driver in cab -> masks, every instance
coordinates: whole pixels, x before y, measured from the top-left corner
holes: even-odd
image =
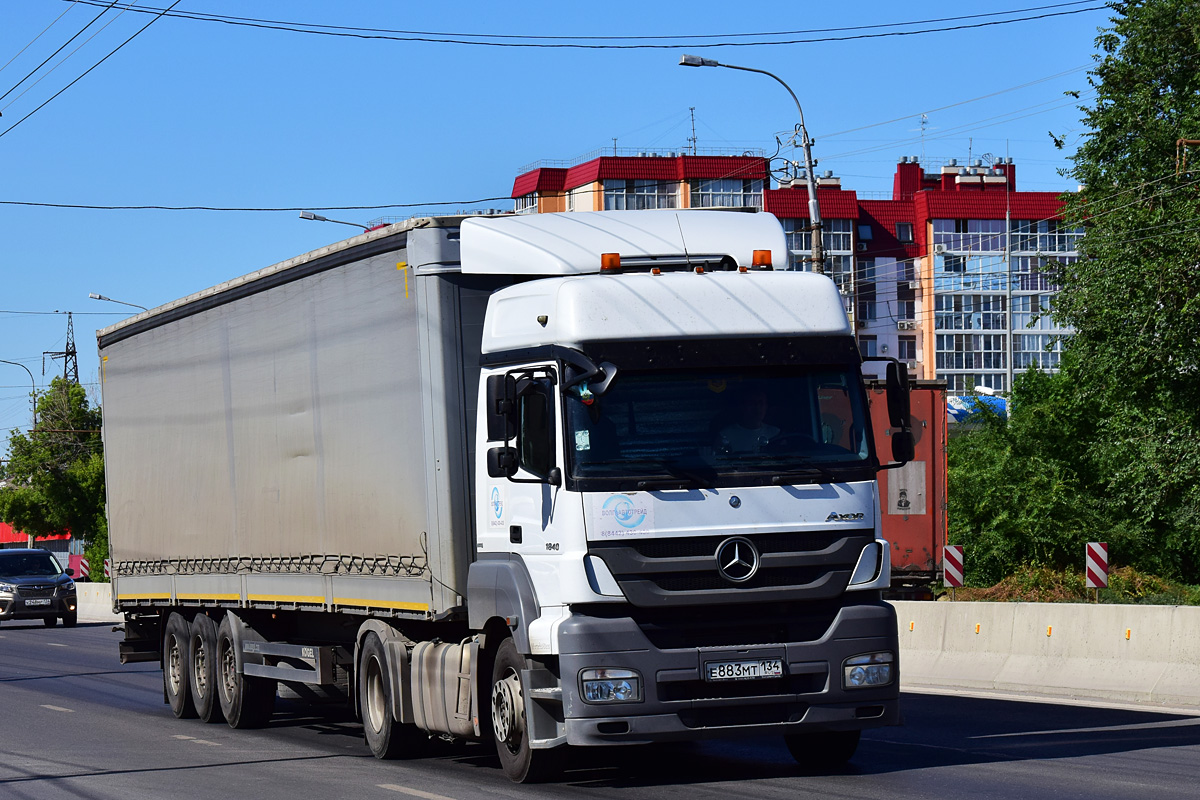
[[[720,429],[713,447],[719,455],[732,455],[761,452],[780,432],[779,428],[765,422],[768,406],[767,394],[760,388],[748,388],[741,393],[736,406],[736,421]]]

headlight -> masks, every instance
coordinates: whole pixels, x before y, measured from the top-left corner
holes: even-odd
[[[853,657],[846,660],[843,665],[844,675],[843,685],[847,689],[889,685],[893,679],[893,654],[889,652],[878,652]]]
[[[75,590],[75,581],[69,579],[60,585],[61,590]]]
[[[582,684],[584,701],[592,703],[633,702],[641,700],[640,674],[632,670],[604,668],[583,670],[580,675]]]
[[[0,582],[0,595],[5,593],[10,594],[15,593],[16,589],[15,585]]]

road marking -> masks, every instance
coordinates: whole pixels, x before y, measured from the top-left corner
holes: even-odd
[[[220,743],[215,742],[207,740],[199,739],[192,739],[192,743],[209,746],[221,746]]]
[[[59,647],[68,647],[68,645],[59,643],[47,643],[48,646]]]
[[[183,735],[173,735],[172,738],[179,740],[193,740],[196,738],[191,736]]]
[[[1038,736],[1119,731],[1148,730],[1163,728],[1183,727],[1200,725],[1200,721],[1192,718],[1188,719],[1108,726],[1091,727],[1037,731],[1026,731],[974,736],[969,738],[976,739],[1007,738],[1029,736]]]
[[[59,706],[43,704],[41,707],[50,710],[58,712],[69,713],[74,713],[72,709],[65,708]]]
[[[453,798],[416,789],[401,786],[393,784],[379,784],[378,787],[386,790],[417,797],[427,800],[453,800]]]

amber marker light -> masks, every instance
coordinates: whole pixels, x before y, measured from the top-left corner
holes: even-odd
[[[752,255],[752,266],[760,268],[772,267],[772,250],[759,250],[755,249]]]
[[[603,253],[601,256],[601,272],[612,272],[619,271],[621,266],[619,253]]]

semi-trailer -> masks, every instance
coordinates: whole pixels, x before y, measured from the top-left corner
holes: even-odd
[[[896,614],[880,595],[890,584],[890,548],[882,536],[877,472],[912,458],[904,365],[890,361],[886,394],[893,464],[877,455],[860,359],[838,289],[823,275],[792,270],[779,221],[767,213],[664,210],[421,218],[374,230],[155,308],[98,332],[114,608],[125,615],[121,662],[157,661],[162,665],[164,699],[174,714],[248,729],[268,723],[280,687],[345,697],[362,718],[367,746],[379,758],[415,756],[432,735],[490,742],[512,781],[536,780],[561,763],[561,747],[780,734],[797,760],[826,766],[850,759],[862,729],[899,722]]]

